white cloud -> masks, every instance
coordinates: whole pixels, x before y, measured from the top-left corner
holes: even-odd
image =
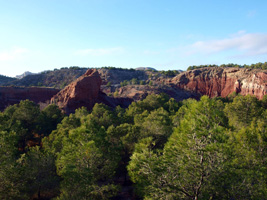
[[[10,50],[8,50],[1,52],[0,53],[0,61],[6,61],[15,60],[22,57],[22,55],[28,52],[28,49],[19,47],[15,47]]]
[[[121,47],[117,47],[113,48],[106,48],[90,49],[85,49],[79,50],[75,52],[76,55],[89,56],[87,55],[92,56],[102,56],[109,55],[120,54],[124,52],[124,49]]]
[[[240,30],[236,33],[230,34],[231,39],[232,38],[235,37],[238,37],[246,34],[246,31],[244,30]]]
[[[232,50],[238,51],[241,55],[246,56],[250,56],[267,54],[267,34],[265,33],[257,33],[247,34],[243,31],[240,32],[229,37],[224,39],[213,40],[203,41],[198,41],[194,43],[183,48],[185,50],[185,54],[187,55],[198,54],[211,54]]]

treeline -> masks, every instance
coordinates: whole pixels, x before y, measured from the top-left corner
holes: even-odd
[[[234,67],[239,68],[256,69],[261,69],[266,70],[267,68],[267,62],[261,63],[260,61],[259,63],[248,65],[244,64],[246,65],[233,64],[233,63],[218,65],[202,65],[194,66],[196,65],[191,66],[190,65],[187,69],[187,71],[191,70],[196,69],[207,67]]]
[[[128,174],[135,188],[132,197],[144,199],[247,199],[267,199],[267,95],[263,100],[259,100],[252,96],[245,96],[233,95],[227,98],[210,98],[203,96],[199,101],[190,99],[178,102],[164,94],[147,96],[143,101],[133,102],[126,110],[118,107],[114,111],[102,104],[96,104],[90,113],[84,108],[77,109],[75,113],[64,117],[56,105],[50,105],[40,112],[38,106],[29,101],[23,101],[18,105],[10,106],[0,114],[0,199],[79,199],[116,199],[123,183],[117,181],[123,176],[126,183]]]

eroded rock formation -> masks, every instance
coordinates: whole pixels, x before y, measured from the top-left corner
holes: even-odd
[[[103,103],[111,107],[115,107],[119,105],[123,107],[127,107],[131,102],[131,100],[127,98],[115,98],[109,97],[104,93],[100,91],[100,87],[102,82],[99,74],[97,70],[93,69],[88,69],[86,73],[73,82],[67,86],[52,98],[51,97],[51,102],[56,104],[68,114],[75,112],[76,109],[83,106],[91,110],[96,103]]]
[[[92,108],[97,101],[99,95],[101,83],[102,83],[101,79],[98,72],[97,71],[92,69],[88,69],[85,74],[78,78],[78,79],[67,86],[57,94],[51,99],[51,103],[56,103],[60,108],[64,109],[66,113],[70,113],[76,111],[74,110],[78,108],[84,106],[90,109]]]
[[[208,95],[209,97],[213,97],[220,96],[225,97],[234,92],[239,93],[242,95],[255,95],[258,99],[262,99],[267,92],[267,70],[253,69],[231,68],[223,68],[215,67],[213,68],[206,68],[191,70],[180,74],[173,78],[170,82],[180,88],[198,93],[202,95]]]

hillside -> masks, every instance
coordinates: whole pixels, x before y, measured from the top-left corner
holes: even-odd
[[[17,79],[9,77],[2,75],[0,75],[0,85],[3,85],[13,81]]]
[[[53,87],[58,89],[62,89],[63,88],[71,82],[75,80],[80,76],[85,73],[86,69],[82,68],[76,69],[62,68],[59,70],[49,71],[45,71],[41,73],[37,74],[29,75],[19,79],[12,80],[7,83],[2,84],[0,85],[9,86],[11,85],[16,86],[21,86],[28,87],[32,86]]]
[[[88,68],[71,67],[67,68],[56,69],[52,71],[45,71],[41,73],[26,76],[20,79],[11,79],[8,81],[0,83],[0,85],[5,86],[21,86],[28,87],[32,86],[45,87],[52,87],[58,89],[62,89],[76,79],[85,73]],[[112,85],[118,87],[122,82],[122,85],[135,84],[148,84],[152,79],[153,81],[159,78],[163,79],[173,77],[181,72],[174,70],[164,71],[142,70],[126,69],[111,67],[104,67],[97,69],[102,79],[103,85]]]

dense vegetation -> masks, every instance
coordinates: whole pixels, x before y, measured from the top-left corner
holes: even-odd
[[[267,68],[267,62],[261,63],[260,61],[259,63],[248,65],[244,64],[246,65],[233,64],[233,63],[218,65],[209,65],[189,66],[187,69],[187,71],[191,70],[196,69],[207,67],[235,67],[239,68],[256,69],[262,69],[266,70]]]
[[[199,101],[192,99],[177,102],[166,95],[149,95],[145,100],[132,103],[126,110],[118,107],[114,110],[102,104],[96,104],[90,113],[84,108],[77,109],[75,113],[64,117],[56,105],[50,105],[41,112],[37,105],[29,101],[23,101],[19,104],[8,107],[0,115],[0,199],[79,199],[105,199],[116,198],[123,185],[128,184],[127,173],[134,187],[134,196],[143,199],[241,199],[267,199],[267,95],[260,101],[251,96],[234,96],[227,98],[210,98],[203,96]],[[124,182],[119,181],[123,177]]]

